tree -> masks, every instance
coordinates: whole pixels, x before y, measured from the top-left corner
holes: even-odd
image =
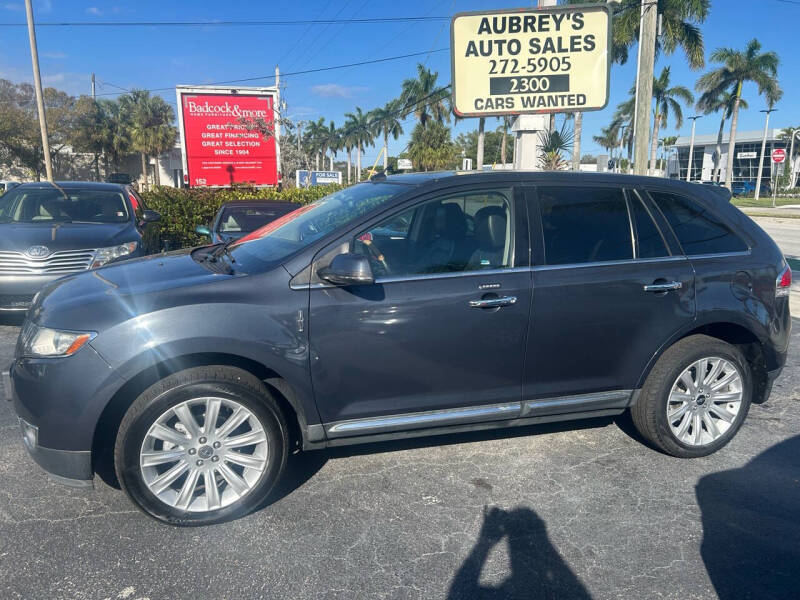
[[[330,170],[333,170],[333,163],[336,153],[339,149],[339,131],[336,127],[333,121],[330,121],[325,134],[325,149],[331,151],[330,162]]]
[[[384,171],[388,170],[388,140],[391,135],[396,141],[403,132],[402,124],[399,118],[402,106],[402,102],[398,99],[394,99],[381,108],[381,107],[374,109],[370,114],[372,131],[375,136],[383,135],[383,159]]]
[[[706,92],[701,95],[697,103],[697,109],[707,115],[712,113],[721,112],[722,116],[720,122],[713,161],[712,181],[719,182],[721,175],[721,168],[722,146],[724,127],[727,120],[731,118],[736,98],[734,93],[730,91],[723,91],[719,92]],[[740,97],[739,102],[740,108],[747,110],[749,107],[745,99]]]
[[[544,170],[563,170],[567,168],[568,164],[563,154],[571,151],[574,137],[572,130],[569,129],[566,120],[562,125],[561,129],[546,130],[539,133],[540,168]]]
[[[437,121],[431,121],[424,125],[420,122],[412,132],[409,144],[408,154],[417,169],[426,171],[452,168],[456,164],[458,151],[451,139],[451,130],[443,124]]]
[[[93,154],[94,171],[96,180],[100,181],[99,157],[105,150],[111,146],[111,140],[113,133],[102,105],[92,98],[87,96],[80,96],[75,105],[74,127],[71,137],[71,143],[75,151]]]
[[[323,141],[327,133],[324,117],[320,117],[317,121],[311,121],[307,124],[305,134],[307,139],[307,143],[311,151],[315,156],[315,169],[320,170],[320,156],[322,149],[324,146]]]
[[[725,187],[731,188],[732,182],[736,132],[743,85],[746,81],[757,84],[759,94],[764,96],[770,106],[777,102],[782,95],[777,78],[779,59],[775,52],[761,52],[762,47],[758,39],[752,39],[742,52],[731,48],[719,48],[712,53],[711,60],[721,66],[703,75],[697,82],[697,89],[714,96],[732,90],[734,95],[726,169]]]
[[[653,87],[654,113],[654,121],[651,144],[650,163],[650,175],[654,173],[656,162],[659,128],[667,126],[667,120],[671,111],[674,115],[676,128],[680,128],[683,122],[683,118],[681,106],[677,99],[681,100],[688,104],[692,104],[694,100],[692,93],[684,86],[670,86],[670,67],[664,67],[659,77],[654,78]]]
[[[171,124],[175,121],[174,110],[160,96],[151,96],[147,90],[133,90],[120,98],[120,103],[127,116],[128,127],[133,150],[140,153],[145,185],[147,185],[147,163],[149,157],[156,157],[156,163],[154,173],[154,185],[160,186],[160,170],[157,160],[159,155],[171,149],[174,145],[178,135],[177,128]]]
[[[672,55],[679,46],[686,56],[691,68],[698,69],[704,67],[704,47],[702,35],[698,25],[704,22],[710,11],[711,0],[657,0],[656,10],[661,17],[663,34],[656,39],[656,57],[661,53]],[[619,64],[625,64],[629,56],[629,49],[639,40],[640,19],[642,0],[622,0],[614,10],[612,37],[612,59]],[[584,4],[587,0],[568,0],[568,4]]]
[[[795,167],[796,157],[800,152],[800,145],[795,138],[795,141],[792,155],[789,156],[788,163],[789,167],[785,184],[787,188],[795,188]],[[779,139],[786,141],[791,151],[792,149],[792,141],[796,133],[800,131],[800,127],[790,127],[780,130]]]
[[[574,138],[572,154],[572,169],[575,171],[579,171],[581,162],[581,154],[582,120],[582,112],[574,112]]]
[[[450,116],[449,95],[447,89],[437,87],[438,72],[433,72],[421,63],[417,65],[417,77],[406,79],[402,85],[401,101],[403,105],[403,118],[412,113],[416,116],[420,124],[425,125],[432,120],[440,123],[449,122]]]
[[[505,166],[507,159],[507,151],[508,129],[510,122],[510,117],[508,116],[501,117],[502,121],[502,130],[501,155],[501,163]],[[511,151],[513,155],[513,141],[511,145]]]
[[[363,150],[366,146],[372,146],[374,142],[371,126],[371,121],[369,113],[364,113],[360,107],[356,107],[355,112],[345,114],[346,119],[349,121],[349,129],[353,138],[354,146],[357,150],[357,181],[361,181],[362,170],[361,167],[361,158]]]
[[[496,131],[485,131],[484,138],[485,162],[490,163],[503,163],[503,142],[504,138],[502,127],[498,127]],[[468,158],[472,159],[473,164],[477,164],[478,131],[474,130],[466,133],[459,134],[455,140],[455,144],[459,152]],[[505,155],[510,154],[513,150],[513,140],[509,137],[505,135]]]
[[[286,176],[293,174],[297,170],[310,167],[310,161],[302,148],[302,140],[303,132],[299,125],[285,117],[281,117],[276,120],[259,117],[252,118],[240,117],[237,122],[249,131],[257,131],[265,141],[276,138],[276,144],[280,150],[280,172]],[[279,127],[284,133],[279,136],[274,135]],[[298,145],[298,136],[300,137],[301,145]]]

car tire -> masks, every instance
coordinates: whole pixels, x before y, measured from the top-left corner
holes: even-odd
[[[648,375],[637,401],[631,408],[632,422],[643,437],[661,451],[676,457],[691,458],[712,454],[730,442],[744,422],[751,403],[753,382],[750,366],[738,348],[719,339],[703,335],[693,335],[678,341],[664,352]],[[726,398],[741,398],[735,402],[726,402]],[[714,370],[721,364],[720,373],[714,375]],[[698,374],[701,369],[706,369],[701,379]],[[690,384],[696,384],[693,392]],[[725,384],[726,378],[733,382]]]
[[[115,469],[122,488],[142,511],[159,521],[180,526],[199,526],[226,521],[249,513],[265,501],[282,474],[287,460],[289,432],[283,413],[263,382],[245,370],[224,366],[204,366],[187,369],[168,376],[149,387],[135,400],[126,413],[118,431],[114,452]],[[208,414],[216,416],[214,422],[206,424]]]

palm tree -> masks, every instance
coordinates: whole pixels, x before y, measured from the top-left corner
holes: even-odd
[[[324,147],[323,143],[328,131],[325,125],[325,121],[323,117],[321,117],[316,121],[311,121],[307,124],[305,134],[308,140],[311,151],[315,156],[315,169],[320,170],[320,154]]]
[[[655,103],[654,112],[654,123],[651,143],[650,164],[650,174],[654,173],[656,166],[656,159],[659,129],[666,126],[670,111],[674,114],[676,128],[681,128],[683,121],[681,105],[676,98],[681,100],[688,104],[692,104],[694,100],[692,93],[684,86],[670,86],[670,67],[664,67],[659,77],[653,79],[653,98]]]
[[[713,113],[722,112],[713,161],[712,181],[719,182],[721,174],[721,166],[722,146],[724,127],[727,119],[731,118],[735,101],[735,94],[730,91],[724,91],[717,93],[713,93],[707,92],[702,94],[698,100],[697,105],[697,109],[707,115]],[[740,108],[747,110],[749,107],[747,101],[740,97],[739,102]]]
[[[574,137],[572,131],[568,129],[566,120],[560,130],[556,129],[552,130],[545,130],[539,133],[539,137],[540,167],[544,170],[563,170],[568,164],[564,158],[563,153],[569,152],[572,148]]]
[[[356,181],[361,181],[361,157],[364,147],[373,145],[374,139],[370,125],[370,117],[369,113],[364,113],[360,107],[357,106],[354,113],[346,113],[345,117],[349,120],[351,133],[353,136],[354,145],[357,149],[357,176]]]
[[[347,176],[348,186],[351,182],[352,151],[357,145],[354,122],[351,115],[349,115],[343,127],[342,143],[347,152]]]
[[[159,96],[150,96],[149,92],[144,90],[133,90],[119,99],[128,115],[129,133],[132,144],[132,149],[140,153],[145,185],[147,185],[147,167],[148,157],[155,157],[154,182],[156,186],[160,186],[160,169],[158,163],[158,156],[174,147],[178,134],[177,128],[172,125],[175,115],[172,107]]]
[[[719,48],[712,53],[711,60],[721,66],[703,75],[697,82],[697,89],[714,96],[733,90],[734,99],[731,117],[730,135],[726,167],[725,186],[731,189],[736,132],[743,84],[747,82],[757,83],[759,94],[764,96],[771,107],[782,95],[777,79],[778,55],[774,52],[761,52],[761,43],[756,39],[751,39],[743,52],[730,48]]]
[[[423,127],[431,119],[439,123],[448,122],[450,110],[447,89],[437,87],[438,72],[433,72],[420,63],[417,66],[418,74],[416,78],[410,78],[405,80],[402,85],[401,100],[403,104],[403,117],[407,116],[413,112]]]
[[[501,157],[501,161],[504,166],[507,160],[506,151],[508,131],[508,128],[510,124],[510,117],[508,116],[501,117],[502,121],[502,128]]]
[[[479,125],[477,142],[476,161],[475,169],[479,171],[483,170],[484,155],[485,129],[485,117],[479,117]]]
[[[698,25],[704,22],[710,11],[711,0],[657,0],[656,10],[661,17],[663,35],[658,36],[656,43],[656,56],[662,52],[667,55],[671,55],[679,47],[683,50],[692,69],[702,68],[704,64],[704,47],[702,35]],[[612,38],[612,59],[619,64],[624,64],[628,61],[629,49],[639,40],[640,19],[642,0],[622,0],[614,10]],[[568,0],[567,4],[583,4],[587,0]]]
[[[336,127],[333,121],[330,121],[325,133],[324,144],[324,149],[331,152],[329,165],[331,171],[334,169],[333,165],[336,152],[339,150],[339,131]],[[323,160],[323,169],[324,167],[324,159]],[[324,151],[322,156],[324,157]]]
[[[372,130],[374,135],[378,136],[382,135],[384,144],[383,157],[384,171],[388,170],[388,140],[391,135],[396,141],[403,132],[402,124],[399,118],[402,106],[401,100],[394,99],[381,108],[381,107],[375,109],[370,113]]]
[[[574,112],[574,135],[572,157],[572,167],[573,171],[580,171],[582,126],[582,112]]]

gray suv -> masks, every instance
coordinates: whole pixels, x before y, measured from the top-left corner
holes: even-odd
[[[144,255],[145,251],[142,234],[147,224],[161,218],[153,211],[147,210],[142,200],[132,189],[122,185],[88,182],[39,182],[19,185],[0,197],[0,311],[26,311],[34,295],[47,283],[66,275],[83,271],[115,261]]]
[[[790,323],[788,295],[792,274],[774,241],[729,202],[725,190],[675,181],[600,174],[493,172],[468,174],[442,173],[376,177],[305,206],[239,240],[135,260],[55,281],[41,292],[26,316],[10,372],[11,390],[25,445],[40,465],[66,483],[88,485],[96,472],[112,474],[143,512],[178,526],[204,524],[234,518],[262,504],[283,474],[289,452],[390,439],[632,413],[634,424],[651,446],[677,457],[707,456],[731,441],[752,405],[765,400],[786,359]]]

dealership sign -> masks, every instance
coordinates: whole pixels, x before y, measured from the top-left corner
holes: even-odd
[[[306,187],[319,185],[338,184],[342,183],[342,171],[320,171],[296,170],[296,183],[297,187]]]
[[[176,90],[179,110],[179,124],[183,154],[184,181],[191,186],[228,186],[238,183],[260,186],[276,186],[279,182],[279,150],[274,137],[270,136],[266,140],[264,135],[253,127],[256,123],[271,126],[276,120],[276,88],[242,88],[196,87],[178,86]]]
[[[451,51],[454,112],[461,116],[479,116],[600,110],[607,105],[609,96],[611,13],[607,5],[584,5],[546,9],[526,8],[496,11],[482,11],[456,14],[451,23]]]
[[[753,159],[757,158],[757,152],[753,151],[743,151],[736,154],[737,158],[738,159]]]

